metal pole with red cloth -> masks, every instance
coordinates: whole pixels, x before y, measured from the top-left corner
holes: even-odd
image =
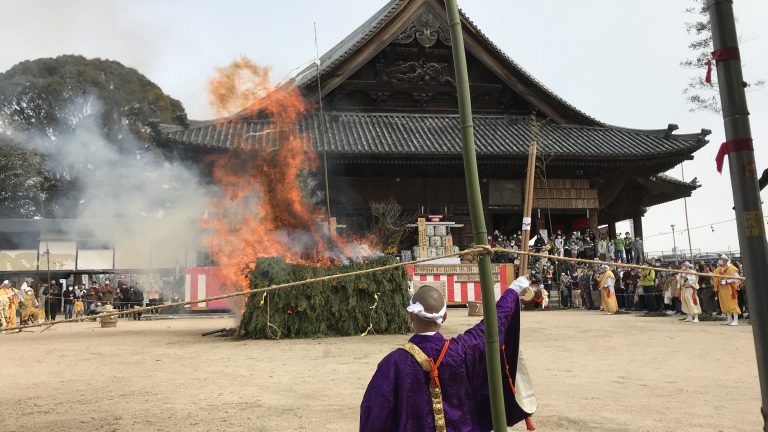
[[[741,255],[745,274],[748,278],[749,287],[747,294],[750,307],[749,311],[753,332],[762,400],[763,430],[766,430],[766,404],[768,400],[768,328],[768,262],[768,245],[766,241],[763,215],[761,204],[748,111],[734,16],[732,0],[706,0],[706,6],[709,12],[714,50],[712,54],[716,66],[726,142],[722,144],[716,158],[718,172],[722,170],[724,159],[727,155],[732,187]]]

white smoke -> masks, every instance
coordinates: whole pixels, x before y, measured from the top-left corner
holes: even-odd
[[[89,99],[84,106],[69,107],[67,111],[82,114],[75,117],[74,127],[70,132],[54,136],[48,133],[16,134],[15,145],[44,154],[54,170],[76,180],[80,189],[75,220],[68,238],[92,238],[96,243],[102,242],[115,249],[115,267],[124,269],[171,268],[177,265],[184,266],[185,257],[193,265],[195,253],[200,247],[199,221],[203,217],[210,194],[209,188],[203,185],[195,171],[176,161],[167,161],[158,150],[132,137],[127,128],[118,145],[106,139],[101,125],[100,104]]]

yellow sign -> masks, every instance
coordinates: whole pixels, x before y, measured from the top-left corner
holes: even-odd
[[[745,224],[746,236],[750,237],[753,236],[764,236],[764,229],[762,213],[761,211],[752,211],[750,212],[744,212],[744,218]]]

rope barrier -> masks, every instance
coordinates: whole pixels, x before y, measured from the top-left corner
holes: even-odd
[[[682,273],[713,277],[724,277],[710,273],[703,273],[686,270],[678,270],[623,263],[555,256],[527,251],[512,251],[501,248],[496,248],[486,245],[479,245],[466,250],[437,257],[421,258],[413,261],[401,262],[379,267],[332,275],[264,287],[256,288],[189,301],[177,302],[166,304],[112,311],[100,314],[63,320],[23,325],[3,330],[22,330],[30,328],[45,327],[44,331],[55,325],[69,323],[81,322],[116,316],[156,311],[162,309],[171,308],[248,295],[256,293],[265,293],[281,289],[340,279],[390,269],[434,261],[442,258],[487,255],[497,252],[501,252],[516,255],[523,255],[540,257],[555,260],[612,266],[625,268],[648,269],[670,273]],[[739,276],[728,276],[727,279],[746,280],[746,278]]]
[[[680,270],[626,263],[620,263],[605,261],[566,257],[562,257],[539,253],[532,252],[514,251],[502,248],[492,248],[493,251],[506,253],[516,255],[516,254],[540,257],[552,260],[556,260],[573,262],[577,262],[594,265],[607,265],[611,267],[646,269],[651,269],[655,271],[670,273],[681,273],[702,276],[714,277],[744,281],[747,278],[740,276],[731,276],[717,275],[713,273],[705,273],[688,270]]]
[[[256,293],[273,291],[290,287],[307,285],[313,283],[330,281],[364,274],[432,261],[439,258],[431,257],[407,262],[401,262],[379,267],[332,275],[264,287],[256,288],[189,301],[179,302],[122,310],[117,310],[87,317],[74,318],[58,321],[54,321],[18,326],[12,329],[4,330],[20,330],[39,327],[48,327],[59,324],[89,321],[104,318],[123,315],[129,315],[168,308],[197,304],[211,301],[250,295]],[[478,255],[488,253],[490,246],[472,248],[440,257],[443,258],[457,256]]]

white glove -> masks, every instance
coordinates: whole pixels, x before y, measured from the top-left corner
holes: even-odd
[[[720,283],[721,285],[725,285],[727,284],[726,281],[727,280],[721,280]]]
[[[509,289],[513,289],[519,294],[526,288],[530,287],[530,282],[525,276],[521,276],[516,279],[511,285],[510,283]]]

